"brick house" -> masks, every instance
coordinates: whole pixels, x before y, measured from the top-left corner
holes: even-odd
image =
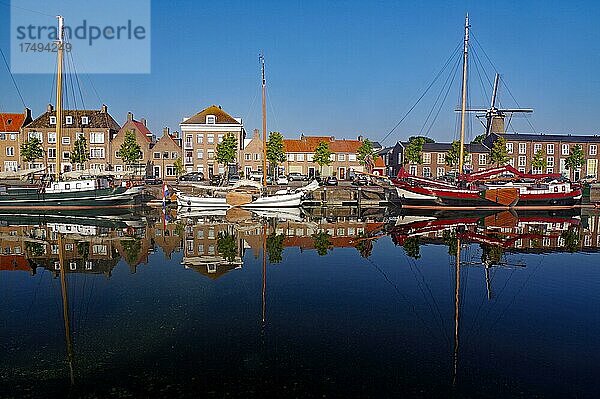
[[[216,158],[216,150],[217,144],[223,140],[224,136],[228,133],[232,133],[237,137],[238,143],[238,151],[235,163],[240,159],[240,152],[243,148],[245,133],[241,118],[234,118],[219,107],[221,106],[212,105],[189,118],[184,118],[180,125],[183,143],[184,163],[187,172],[195,171],[202,172],[207,177],[224,173],[224,165],[218,165]]]
[[[254,129],[252,138],[244,140],[244,148],[242,151],[242,155],[240,158],[240,167],[246,177],[250,175],[251,172],[262,172],[263,166],[263,139],[258,129]]]
[[[61,154],[57,154],[56,119],[56,112],[52,105],[48,105],[47,111],[21,129],[19,139],[20,143],[34,136],[40,139],[47,158],[25,166],[19,155],[19,163],[22,169],[26,166],[30,168],[43,166],[47,161],[49,171],[54,172],[57,155],[61,160],[61,168],[63,172],[72,170],[73,166],[70,161],[70,154],[76,139],[83,135],[87,140],[90,158],[88,162],[89,168],[104,170],[110,161],[111,147],[111,138],[120,130],[120,126],[109,113],[106,105],[102,105],[101,110],[63,110],[61,149]]]
[[[171,134],[168,128],[164,128],[162,137],[154,144],[150,150],[151,156],[151,168],[154,176],[172,180],[176,178],[174,163],[176,159],[181,158],[182,154],[182,149],[180,145],[180,139],[177,132]]]
[[[352,177],[354,172],[363,171],[363,167],[359,162],[357,158],[357,150],[362,145],[362,140],[356,140],[336,139],[331,136],[307,136],[301,135],[301,139],[284,139],[284,151],[286,156],[286,160],[283,165],[286,173],[299,173],[314,177],[320,169],[319,165],[313,162],[313,158],[315,150],[320,142],[326,142],[333,153],[331,154],[332,163],[328,166],[323,166],[321,176],[336,176],[340,179],[347,179]]]
[[[598,165],[600,157],[598,151],[600,144],[600,136],[594,135],[572,135],[504,133],[492,133],[483,141],[490,149],[499,137],[503,137],[506,141],[507,152],[510,157],[509,163],[520,171],[531,173],[561,173],[575,181],[588,175],[598,178]],[[573,171],[566,168],[565,162],[569,155],[572,148],[577,144],[581,145],[584,156],[584,162],[581,168]],[[546,170],[539,170],[532,167],[532,160],[537,150],[543,150],[547,164]]]
[[[21,129],[26,125],[32,121],[31,110],[26,108],[23,113],[0,113],[0,171],[15,171],[19,169],[19,161],[20,151],[19,134]]]
[[[130,171],[134,171],[136,175],[150,174],[152,169],[151,164],[152,158],[150,154],[150,149],[153,144],[153,135],[147,127],[146,119],[136,120],[131,112],[128,112],[127,119],[125,123],[111,139],[109,144],[110,152],[109,163],[115,172]],[[118,156],[119,150],[124,141],[125,136],[128,131],[134,132],[136,136],[136,142],[141,146],[141,157],[139,161],[136,165],[126,165],[122,158]]]

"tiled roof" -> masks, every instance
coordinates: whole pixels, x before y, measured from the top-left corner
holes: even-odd
[[[328,143],[330,150],[335,153],[356,153],[362,142],[358,140],[335,139],[329,136],[303,136],[299,139],[283,139],[284,148],[284,152],[299,153],[313,153],[321,141]]]
[[[117,131],[121,128],[119,125],[108,112],[104,112],[101,110],[63,110],[62,113],[63,117],[69,116],[73,116],[73,123],[70,125],[63,124],[63,127],[68,128],[99,128],[106,129],[108,128]],[[35,119],[29,124],[28,123],[27,128],[55,128],[55,125],[50,125],[50,116],[56,116],[56,110],[52,111],[47,111]],[[81,117],[86,116],[88,117],[88,125],[81,125]]]
[[[133,123],[140,133],[144,134],[148,140],[149,141],[151,141],[152,135],[152,134],[144,123],[141,122],[136,120],[132,120]]]
[[[19,131],[23,124],[25,117],[24,113],[0,113],[0,132],[19,132]]]
[[[547,142],[550,141],[575,142],[579,142],[583,143],[590,142],[600,142],[600,136],[596,135],[582,135],[560,134],[536,134],[528,133],[530,134],[518,133],[505,133],[496,135],[503,137],[508,140],[535,141]]]
[[[385,162],[382,157],[377,157],[374,162],[374,167],[378,168],[385,167]]]
[[[206,124],[206,115],[213,115],[217,118],[215,124],[234,124],[241,125],[241,123],[224,111],[219,107],[215,105],[212,105],[207,108],[203,110],[191,117],[182,122],[182,124]]]

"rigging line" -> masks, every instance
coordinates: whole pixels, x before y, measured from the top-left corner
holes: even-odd
[[[482,90],[482,93],[484,97],[489,98],[486,89],[481,73],[480,68],[480,66],[483,71],[483,66],[480,62],[474,47],[471,50],[475,58],[473,64],[477,73]]]
[[[73,69],[71,63],[70,63],[68,55],[65,57],[66,63],[66,69],[68,82],[66,91],[67,93],[67,100],[70,101],[68,97],[68,88],[70,84],[71,93],[73,98],[73,100],[72,98],[73,104],[73,110],[77,110],[77,99],[75,95],[74,85],[73,80]],[[65,38],[65,44],[69,43],[68,38],[68,34]]]
[[[249,117],[255,103],[258,96],[258,92],[255,92],[254,96],[251,102],[247,112],[245,116],[245,120],[248,120]]]
[[[440,98],[444,92],[447,84],[453,74],[454,66],[450,69],[450,74],[447,76],[445,81],[441,88],[441,89],[436,98],[434,103],[427,116],[420,130],[421,135],[430,118],[437,105]],[[457,58],[456,63],[457,65],[460,61],[460,57],[455,57]],[[458,51],[455,55],[459,55]]]
[[[451,55],[445,63],[442,68],[435,77],[433,81],[428,85],[426,89],[417,100],[403,116],[399,121],[384,137],[381,141],[381,143],[385,142],[385,141],[408,116],[412,111],[418,104],[441,75],[455,55],[455,54],[462,44],[462,40],[455,48],[452,52]]]
[[[19,97],[24,107],[26,107],[26,104],[23,97],[21,92],[17,84],[14,76],[11,70],[4,53],[0,46],[0,53],[11,78],[11,79]]]
[[[375,262],[368,258],[365,258],[384,278],[388,284],[392,286],[398,297],[399,297],[409,306],[412,311],[414,315],[422,324],[429,333],[433,336],[435,335],[433,331],[429,328],[427,324],[424,320],[418,313],[415,308],[413,304],[412,305],[406,296],[407,295],[403,295],[396,284],[389,279],[387,275]]]
[[[427,130],[426,135],[427,136],[429,136],[429,134],[440,113],[442,108],[446,101],[449,93],[456,78],[458,70],[459,70],[460,62],[460,57],[455,66],[454,71],[452,74],[452,79],[447,87],[446,92],[442,101],[440,104],[438,109],[432,121]]]
[[[70,58],[70,60],[74,76],[75,76],[76,82],[82,105],[82,109],[85,109],[85,103],[82,92],[81,85],[75,64],[75,62],[72,51],[68,51],[67,54],[67,59]],[[67,43],[69,43],[70,45],[69,37],[67,37]]]
[[[516,99],[513,95],[508,86],[502,77],[501,75],[500,78],[500,79],[507,91],[517,106],[517,107],[521,108],[521,107]],[[531,122],[529,117],[526,115],[524,115],[526,120],[533,131],[533,133],[537,133],[536,130]]]

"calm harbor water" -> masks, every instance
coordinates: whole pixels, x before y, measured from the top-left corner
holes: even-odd
[[[117,215],[58,215],[0,216],[1,269],[0,274],[1,305],[0,397],[84,396],[246,397],[272,395],[283,397],[595,397],[600,390],[596,367],[600,362],[600,283],[598,214],[414,214],[394,214],[388,210],[315,210],[298,214],[251,214],[243,211],[202,213],[170,210]]]

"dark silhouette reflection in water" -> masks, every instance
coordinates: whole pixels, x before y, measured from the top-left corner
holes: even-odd
[[[152,396],[195,397],[201,394],[242,397],[257,396],[435,397],[458,396],[592,396],[598,388],[593,366],[600,360],[600,345],[596,340],[600,317],[594,310],[600,304],[598,259],[598,214],[500,213],[471,214],[430,212],[393,214],[388,209],[318,208],[293,211],[203,211],[176,209],[102,215],[2,215],[0,219],[0,289],[3,305],[0,311],[4,340],[0,355],[1,396],[34,397],[63,396]]]

